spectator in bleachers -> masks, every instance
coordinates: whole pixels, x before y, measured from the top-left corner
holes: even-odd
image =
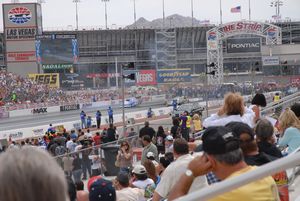
[[[164,171],[160,182],[155,190],[153,198],[153,201],[158,201],[164,198],[168,198],[169,194],[170,193],[172,188],[180,181],[180,176],[185,172],[186,172],[188,164],[195,158],[190,154],[189,153],[189,149],[187,141],[183,139],[176,139],[174,143],[174,157],[177,159],[167,167]],[[194,181],[190,192],[197,190],[198,190],[207,186],[207,182],[205,177],[201,176],[203,177],[199,177]]]
[[[71,177],[67,176],[66,177],[68,188],[69,200],[72,201],[77,201],[76,198],[77,197],[76,194],[76,186]]]
[[[112,142],[117,140],[116,135],[116,131],[113,125],[114,124],[109,124],[109,128],[107,130],[107,135],[106,135],[107,137],[106,142]]]
[[[72,176],[73,162],[74,158],[68,153],[70,152],[66,152],[65,156],[62,158],[63,166],[64,171],[66,175],[71,177]]]
[[[153,163],[156,168],[159,164],[155,159],[155,156],[153,152],[148,152],[146,158],[147,156],[147,160],[145,161],[149,160]]]
[[[194,180],[201,176],[207,174],[210,170],[219,178],[222,180],[226,180],[240,175],[255,169],[256,167],[248,166],[243,159],[243,153],[239,145],[239,140],[234,137],[233,131],[223,126],[208,128],[205,132],[202,138],[203,142],[203,147],[204,155],[197,157],[188,164],[187,170],[185,173],[181,173],[180,182],[177,183],[170,194],[167,200],[173,200],[186,194],[187,194]],[[220,195],[210,200],[241,200],[245,201],[250,200],[279,200],[277,187],[272,177],[269,176],[245,185]]]
[[[151,140],[150,136],[146,135],[142,137],[142,142],[144,147],[142,153],[141,163],[143,164],[147,158],[147,154],[150,152],[152,152],[154,155],[155,160],[159,159],[158,158],[158,153],[157,148],[152,142],[152,138]]]
[[[150,138],[152,140],[155,134],[155,130],[151,127],[150,128],[149,123],[147,120],[144,125],[145,125],[141,130],[140,128],[139,137],[142,138],[144,137],[142,136],[148,135]]]
[[[282,157],[282,154],[280,150],[276,145],[276,138],[274,134],[274,128],[271,122],[266,119],[263,119],[259,120],[255,128],[255,131],[257,143],[260,152],[263,152],[273,157],[280,158]]]
[[[193,125],[193,133],[196,133],[202,130],[201,120],[199,114],[194,114],[192,119]]]
[[[159,165],[157,169],[158,176],[159,174],[161,177],[164,171],[174,160],[174,158],[173,153],[169,152],[166,152],[164,156],[160,157],[159,161]]]
[[[4,201],[41,201],[64,201],[68,200],[68,194],[67,185],[63,170],[58,165],[54,159],[46,152],[39,149],[28,147],[24,147],[21,149],[16,149],[10,150],[0,155],[0,199]]]
[[[171,128],[171,135],[172,135],[174,139],[179,138],[181,137],[180,120],[178,118],[174,118],[172,122],[173,126]]]
[[[266,107],[267,104],[266,99],[264,95],[265,94],[257,93],[253,98],[251,102],[251,104],[248,108],[254,112],[255,114],[255,118],[253,124],[252,128],[253,127],[254,127],[256,121],[259,120],[260,116],[261,107]]]
[[[288,147],[287,153],[289,154],[294,151],[298,148],[300,147],[300,121],[296,116],[294,112],[289,108],[286,108],[284,112],[280,115],[279,120],[279,124],[281,135],[281,136],[278,142],[278,145],[282,147]]]
[[[134,187],[141,189],[145,189],[144,190],[149,186],[155,185],[154,181],[150,178],[149,179],[148,174],[144,166],[142,165],[137,165],[133,168],[132,173],[132,177],[130,181],[131,186]]]
[[[74,159],[72,165],[73,169],[72,170],[73,177],[75,182],[76,183],[81,181],[82,169],[82,159],[80,158],[78,153],[74,154]]]
[[[129,173],[129,171],[132,167],[132,163],[133,153],[130,144],[129,145],[128,141],[123,141],[120,146],[120,148],[117,155],[116,160],[118,161],[120,169],[120,173],[121,172]]]
[[[228,124],[225,126],[234,132],[232,132],[234,136],[234,137],[240,140],[240,146],[243,152],[245,162],[249,165],[253,165],[258,166],[265,164],[273,160],[272,159],[272,158],[265,153],[263,152],[259,152],[259,150],[256,141],[254,137],[254,133],[253,131],[248,125],[241,122],[232,122]]]
[[[119,173],[116,178],[115,181],[114,185],[116,189],[116,193],[117,201],[136,201],[143,200],[144,198],[144,190],[142,189],[137,188],[133,188],[129,186],[129,176],[127,173],[121,172],[123,173]]]
[[[165,153],[171,153],[169,152],[173,153],[173,148],[174,138],[170,135],[168,135],[165,140]]]
[[[291,107],[291,109],[295,114],[298,118],[299,120],[300,118],[300,102],[296,102],[298,103],[294,103]]]
[[[156,187],[160,181],[161,178],[160,177],[156,172],[156,167],[153,162],[154,161],[147,159],[149,160],[146,160],[143,164],[146,169],[147,173],[149,178],[153,180],[155,184]],[[159,164],[156,161],[157,165]]]
[[[106,180],[102,178],[98,178],[100,179],[97,179],[91,184],[89,194],[89,201],[116,201],[116,191],[111,181]]]
[[[89,196],[88,191],[87,193],[84,189],[84,183],[81,181],[77,181],[79,182],[75,183],[76,189],[76,198],[77,200],[75,201],[89,201]]]
[[[156,146],[158,151],[158,153],[165,153],[165,141],[166,135],[164,130],[162,126],[159,126],[155,137]]]
[[[206,128],[213,126],[224,126],[228,123],[233,122],[242,122],[247,124],[251,127],[253,127],[255,119],[255,114],[253,111],[245,109],[243,97],[238,93],[227,93],[224,99],[224,104],[218,112],[217,114],[214,114],[204,120],[203,125]]]

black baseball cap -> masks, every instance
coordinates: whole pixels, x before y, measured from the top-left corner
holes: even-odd
[[[203,151],[209,154],[213,154],[215,155],[219,154],[223,154],[239,149],[240,147],[239,139],[234,136],[236,136],[233,132],[232,130],[223,126],[220,126],[216,127],[207,128],[202,137],[203,145]]]
[[[121,172],[119,173],[118,174],[116,178],[117,181],[122,185],[128,185],[129,183],[129,175],[126,173]]]

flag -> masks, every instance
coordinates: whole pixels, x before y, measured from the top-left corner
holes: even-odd
[[[281,19],[281,16],[280,15],[274,15],[271,17],[275,20],[277,20]]]
[[[240,13],[241,11],[241,6],[236,6],[238,7],[231,8],[231,13]]]

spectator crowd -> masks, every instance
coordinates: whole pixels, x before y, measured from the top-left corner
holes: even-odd
[[[148,122],[137,133],[132,129],[126,138],[119,139],[112,121],[108,129],[98,130],[93,135],[89,129],[83,129],[59,132],[51,125],[43,139],[21,141],[19,146],[17,142],[11,142],[6,152],[0,155],[0,197],[7,201],[32,200],[66,200],[66,196],[72,201],[136,201],[143,201],[149,199],[156,201],[167,199],[172,200],[209,186],[213,187],[216,183],[228,180],[252,171],[263,165],[291,154],[298,150],[300,146],[300,103],[296,103],[282,111],[276,123],[271,123],[270,118],[261,115],[261,109],[267,105],[264,94],[255,94],[250,106],[246,107],[240,94],[236,93],[228,93],[224,99],[224,104],[217,113],[213,114],[202,122],[200,117],[191,118],[186,111],[178,118],[172,118],[173,125],[169,133],[160,125],[156,131]],[[244,200],[248,201],[269,200],[275,200],[288,201],[289,197],[287,175],[285,171],[280,171],[274,175],[263,178],[217,196],[211,200]],[[104,158],[101,147],[110,142],[116,142],[120,144],[114,158]],[[108,163],[113,162],[118,171],[117,176],[109,179],[107,177],[110,171]],[[135,161],[136,147],[142,147],[140,163]],[[200,138],[194,139],[193,133],[200,133]],[[17,184],[10,180],[17,175],[18,179]],[[39,149],[46,149],[52,156]],[[52,185],[56,188],[44,188]],[[25,189],[16,191],[11,189]],[[134,143],[132,139],[136,139]],[[40,184],[41,188],[37,188]]]

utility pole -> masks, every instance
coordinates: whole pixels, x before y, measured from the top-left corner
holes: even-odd
[[[109,2],[109,0],[102,0],[103,3],[104,1],[105,7],[105,28],[108,29],[107,18],[107,2]]]
[[[81,1],[79,0],[73,0],[74,4],[75,2],[76,10],[76,31],[78,31],[78,3]]]
[[[163,28],[165,28],[165,2],[166,1],[162,0],[163,14]]]

